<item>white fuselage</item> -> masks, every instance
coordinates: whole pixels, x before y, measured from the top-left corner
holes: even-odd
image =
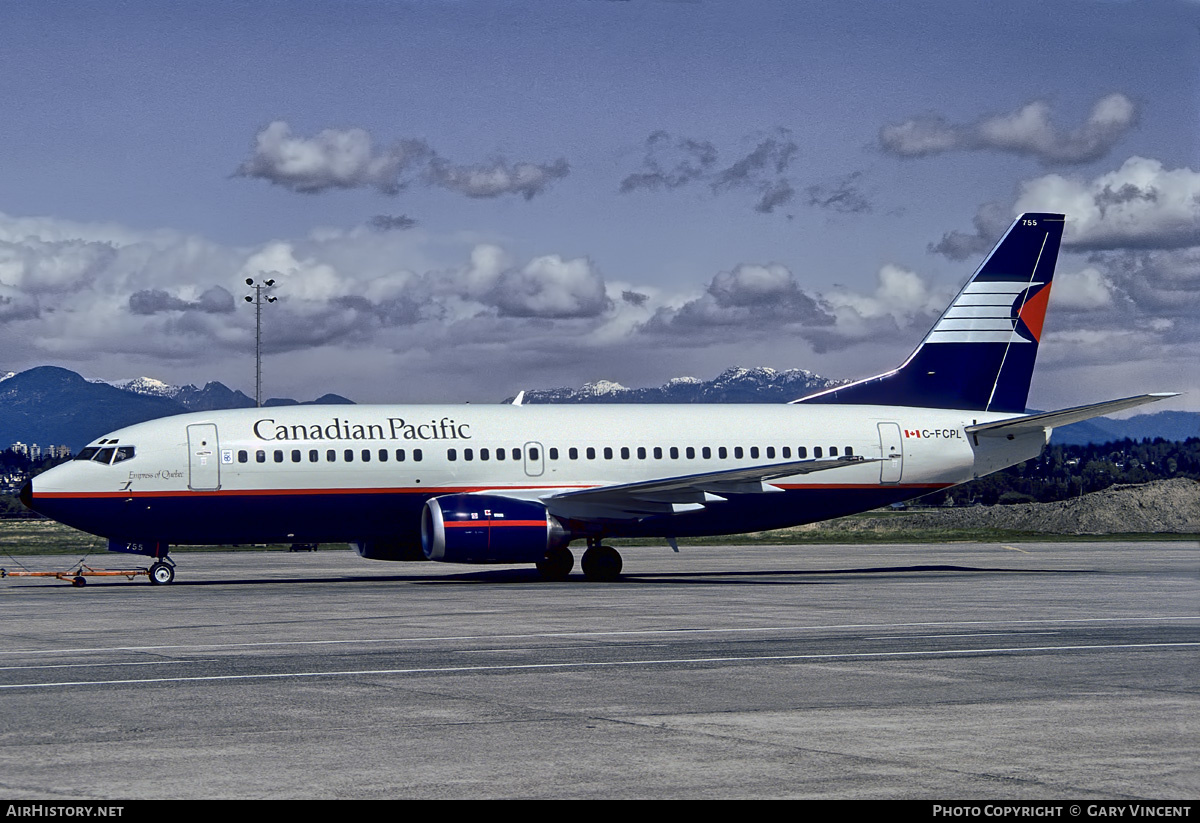
[[[784,495],[736,495],[695,512],[608,525],[605,533],[677,535],[741,532],[814,521],[883,505],[960,483],[1037,455],[1046,442],[1045,433],[975,443],[963,427],[1006,417],[1002,414],[907,407],[814,405],[360,406],[279,406],[188,414],[126,427],[94,442],[88,448],[132,448],[133,456],[118,461],[76,460],[36,477],[32,490],[36,509],[77,527],[118,540],[154,540],[175,543],[242,542],[269,540],[358,541],[410,535],[417,529],[422,503],[438,495],[487,492],[527,500],[572,490],[803,460],[855,456],[872,461],[771,481]]]

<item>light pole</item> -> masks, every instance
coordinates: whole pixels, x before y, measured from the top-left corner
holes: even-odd
[[[275,284],[275,279],[268,279],[262,284],[258,284],[251,278],[246,278],[246,285],[254,289],[254,296],[245,296],[245,302],[255,303],[256,311],[256,393],[255,397],[256,407],[261,407],[261,311],[263,303],[263,290],[272,288]],[[269,304],[278,301],[275,296],[268,295],[265,299]]]

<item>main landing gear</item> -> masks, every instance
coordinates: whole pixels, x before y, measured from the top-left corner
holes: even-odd
[[[620,577],[623,563],[620,554],[612,547],[600,545],[599,539],[588,538],[588,547],[584,553],[581,562],[581,568],[588,581],[605,582],[615,581]],[[536,565],[544,580],[561,581],[567,579],[574,565],[574,557],[566,546],[549,550],[542,561]]]

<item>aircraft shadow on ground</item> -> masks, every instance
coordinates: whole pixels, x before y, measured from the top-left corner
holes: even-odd
[[[1083,569],[1038,569],[990,568],[950,565],[911,565],[829,569],[783,570],[764,569],[725,571],[643,572],[623,575],[618,580],[604,583],[589,581],[580,573],[572,574],[566,581],[544,582],[535,568],[493,568],[434,576],[420,575],[351,575],[320,577],[258,577],[229,580],[212,579],[198,580],[179,579],[162,589],[221,586],[402,583],[418,585],[521,585],[536,584],[542,586],[587,584],[596,585],[682,584],[697,585],[787,585],[848,582],[835,579],[839,577],[892,576],[899,579],[925,575],[971,575],[990,574],[1013,575],[1077,574],[1091,571]],[[85,588],[150,587],[145,579],[113,579],[89,583]],[[21,586],[55,586],[73,589],[69,581],[47,580],[15,584]]]

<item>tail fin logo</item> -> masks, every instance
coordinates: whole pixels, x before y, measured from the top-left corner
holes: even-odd
[[[968,285],[938,322],[925,342],[930,344],[949,343],[1035,343],[1039,340],[1046,310],[1050,284],[1008,280],[977,280]]]
[[[1014,329],[1024,342],[1039,342],[1045,317],[1049,296],[1051,284],[1047,283],[1033,286],[1023,292],[1012,306],[1012,315],[1014,323]]]

